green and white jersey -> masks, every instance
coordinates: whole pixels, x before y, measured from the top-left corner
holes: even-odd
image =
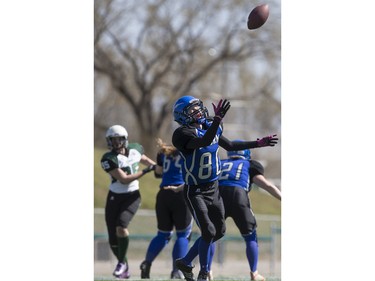
[[[144,153],[144,150],[141,144],[135,143],[130,143],[128,146],[129,154],[127,156],[111,151],[104,154],[101,160],[101,165],[103,169],[107,172],[119,168],[128,174],[132,174],[137,173],[139,169],[139,165],[141,157]],[[112,192],[119,193],[126,193],[134,191],[139,189],[139,181],[135,180],[128,184],[123,184],[114,178],[110,175],[111,179],[111,183],[109,188]]]

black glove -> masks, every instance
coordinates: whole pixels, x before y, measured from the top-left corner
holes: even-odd
[[[229,110],[230,106],[231,106],[229,101],[225,99],[224,101],[221,99],[216,107],[215,104],[212,103],[214,109],[215,117],[217,117],[221,120],[225,115],[228,110]]]
[[[153,170],[155,170],[156,165],[151,165],[142,170],[142,173],[145,174]]]
[[[264,137],[261,139],[258,138],[257,141],[258,147],[273,146],[277,144],[278,139],[276,134],[275,134],[273,135],[272,135]]]

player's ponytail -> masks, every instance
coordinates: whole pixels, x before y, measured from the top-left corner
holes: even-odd
[[[161,138],[158,138],[156,139],[157,145],[160,149],[160,152],[167,156],[176,156],[178,153],[177,149],[174,146],[170,144],[165,143]]]

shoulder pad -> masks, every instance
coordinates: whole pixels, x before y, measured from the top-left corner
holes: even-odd
[[[143,155],[144,153],[144,149],[142,145],[138,143],[129,143],[128,148],[128,150],[133,149],[137,150],[139,153]]]

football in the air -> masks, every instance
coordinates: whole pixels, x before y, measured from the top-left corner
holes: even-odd
[[[250,13],[248,17],[247,26],[249,30],[257,29],[258,28],[262,26],[267,20],[269,16],[269,8],[268,4],[264,4],[262,5],[256,6]]]

